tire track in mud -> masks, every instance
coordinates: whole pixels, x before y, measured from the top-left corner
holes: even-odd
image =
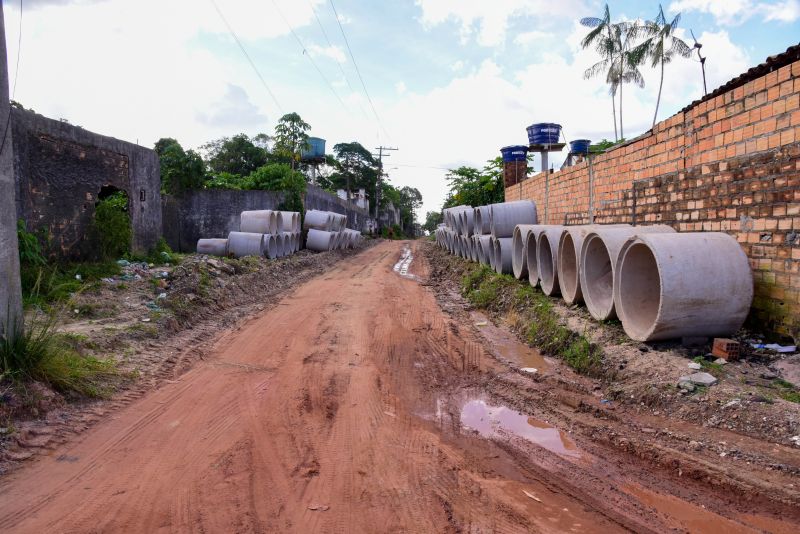
[[[581,523],[604,531],[643,530],[644,523],[663,524],[644,510],[628,517],[590,495],[590,486],[576,488],[523,459],[510,443],[481,439],[462,428],[453,395],[486,384],[495,365],[474,333],[443,314],[427,287],[391,271],[403,244],[385,241],[297,288],[288,298],[217,340],[206,359],[176,381],[134,401],[88,431],[83,439],[56,449],[54,456],[41,459],[0,482],[0,528],[22,532],[77,530],[152,531],[156,530],[325,532],[394,531],[425,532],[488,531],[519,532],[567,530]],[[408,271],[424,277],[426,265],[418,252]],[[541,504],[522,494],[525,488],[542,495]],[[536,455],[558,466],[545,450],[538,448]],[[54,458],[66,454],[76,457],[76,462],[58,462]]]

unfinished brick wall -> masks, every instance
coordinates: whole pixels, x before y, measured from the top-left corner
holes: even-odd
[[[583,224],[592,220],[597,223],[670,224],[680,231],[725,231],[735,236],[749,257],[755,278],[755,297],[750,318],[761,326],[800,339],[800,63],[795,54],[794,61],[710,96],[656,125],[653,130],[614,149],[586,161],[549,175],[540,174],[506,189],[506,200],[533,199],[537,204],[542,224]]]

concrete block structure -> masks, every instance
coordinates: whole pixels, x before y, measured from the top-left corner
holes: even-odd
[[[93,257],[96,245],[90,238],[95,206],[103,192],[122,190],[128,194],[132,233],[132,248],[134,252],[146,252],[155,245],[162,232],[159,158],[153,150],[131,143],[94,133],[62,121],[54,120],[20,108],[12,108],[10,128],[14,151],[14,172],[16,180],[16,215],[25,221],[29,231],[42,232],[47,236],[47,253],[52,257],[81,260]]]

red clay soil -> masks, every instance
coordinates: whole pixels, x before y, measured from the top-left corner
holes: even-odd
[[[386,241],[340,263],[234,331],[223,332],[209,356],[180,377],[115,412],[79,436],[0,481],[0,531],[9,532],[565,532],[667,531],[716,532],[792,531],[797,509],[786,505],[788,517],[779,517],[775,508],[745,509],[711,492],[699,493],[690,484],[686,494],[644,463],[550,427],[547,423],[498,405],[486,388],[497,376],[509,372],[471,327],[443,312],[426,282],[427,268],[423,254],[416,254],[407,277],[392,271],[405,245]]]

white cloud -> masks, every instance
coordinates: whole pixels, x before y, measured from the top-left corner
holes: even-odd
[[[340,47],[335,45],[327,47],[323,47],[315,44],[310,44],[307,48],[312,57],[326,57],[342,64],[346,62],[346,56],[343,49]]]
[[[198,121],[208,126],[234,129],[246,127],[263,128],[268,118],[252,103],[248,94],[242,87],[232,84],[228,84],[222,99],[212,104],[207,111],[198,111],[197,116]]]
[[[759,16],[765,21],[795,22],[800,16],[800,0],[780,0],[768,2],[760,2],[752,0],[676,0],[671,3],[668,10],[672,13],[695,11],[712,15],[717,23],[721,25],[738,25],[755,16]]]
[[[549,39],[554,36],[550,33],[537,30],[532,31],[524,32],[519,34],[515,36],[514,41],[515,44],[525,47],[528,47],[537,41],[541,41]]]
[[[548,0],[494,0],[490,2],[482,0],[414,0],[422,10],[421,21],[428,29],[444,23],[451,19],[460,24],[459,31],[462,43],[466,44],[474,36],[480,45],[489,47],[501,45],[505,42],[509,20],[524,17],[536,17],[545,23],[558,18],[573,19],[586,11],[585,3],[580,0],[563,0],[556,2]]]
[[[465,64],[462,60],[458,60],[456,61],[450,65],[450,69],[454,72],[458,72],[464,69],[465,65]]]
[[[407,88],[406,84],[402,81],[400,81],[395,84],[395,89],[398,94],[401,95],[405,94],[407,92]]]

